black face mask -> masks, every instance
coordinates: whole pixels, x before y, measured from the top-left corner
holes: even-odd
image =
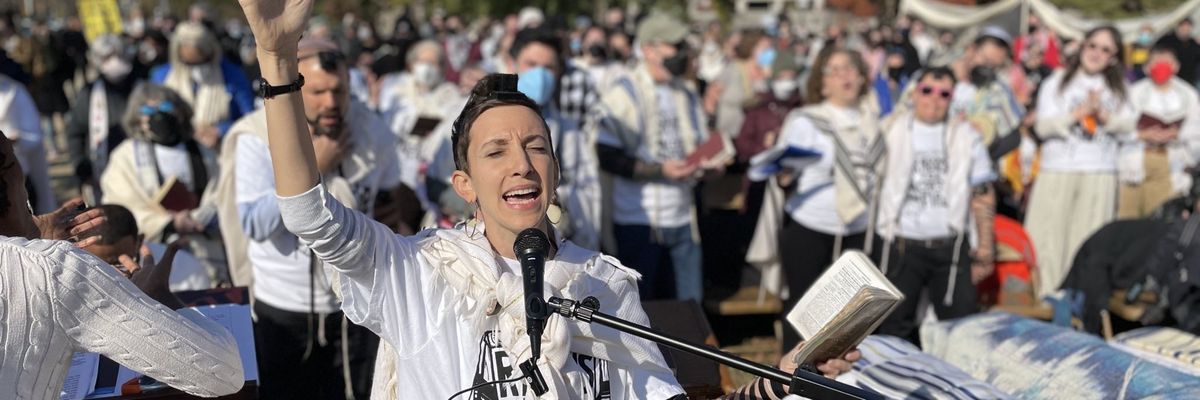
[[[169,147],[173,147],[181,143],[183,139],[181,123],[174,115],[161,112],[152,115],[149,122],[150,130],[150,138],[154,143]]]
[[[682,77],[687,72],[688,66],[688,57],[686,48],[679,46],[675,55],[669,58],[663,60],[663,67],[674,77]]]
[[[971,69],[969,78],[972,84],[977,87],[982,88],[989,85],[997,79],[997,75],[996,70],[992,67],[980,65],[982,66],[977,66]]]
[[[607,49],[603,46],[599,44],[591,44],[587,49],[588,54],[592,57],[597,60],[607,60]]]
[[[886,71],[888,75],[891,80],[899,82],[903,71],[901,68],[890,68]]]

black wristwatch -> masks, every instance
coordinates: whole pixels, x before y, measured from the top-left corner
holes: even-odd
[[[279,86],[272,86],[264,79],[259,79],[257,93],[264,99],[270,99],[276,96],[298,91],[304,86],[304,78],[302,74],[298,74],[297,80],[290,84]]]

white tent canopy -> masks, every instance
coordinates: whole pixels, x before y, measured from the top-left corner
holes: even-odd
[[[1125,41],[1130,42],[1134,40],[1139,30],[1144,26],[1149,26],[1157,36],[1171,30],[1181,20],[1194,14],[1200,6],[1200,0],[1190,0],[1171,11],[1118,20],[1110,20],[1084,17],[1075,11],[1061,9],[1047,0],[1003,0],[983,6],[964,6],[951,4],[936,0],[902,0],[900,7],[901,14],[907,14],[919,18],[930,26],[946,29],[961,29],[976,27],[985,22],[1009,13],[1019,13],[1023,16],[1032,13],[1040,18],[1043,25],[1065,38],[1080,39],[1088,29],[1108,24],[1114,25],[1121,33]]]

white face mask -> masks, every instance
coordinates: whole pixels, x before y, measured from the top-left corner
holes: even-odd
[[[412,75],[416,82],[422,86],[431,88],[442,82],[443,76],[440,68],[432,64],[423,62],[419,62],[412,66]]]
[[[110,82],[117,82],[122,80],[129,75],[132,70],[132,64],[116,56],[108,58],[101,63],[98,68],[99,72]]]
[[[789,99],[793,96],[798,88],[798,83],[794,80],[774,80],[771,84],[772,93],[775,97],[775,98],[780,100]]]

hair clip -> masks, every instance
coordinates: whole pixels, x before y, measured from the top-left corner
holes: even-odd
[[[500,100],[504,101],[515,100],[528,100],[527,96],[518,90],[518,76],[514,74],[497,74],[491,82],[491,86],[486,99],[491,100]]]

